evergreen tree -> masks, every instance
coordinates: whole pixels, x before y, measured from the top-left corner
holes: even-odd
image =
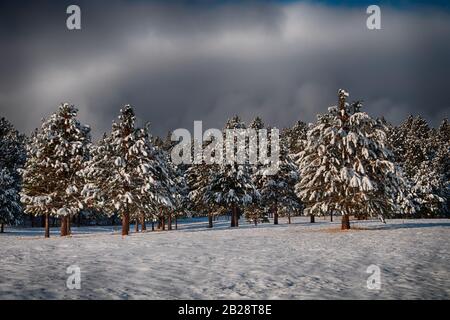
[[[246,163],[240,164],[236,161],[232,161],[229,158],[218,166],[217,171],[213,172],[209,180],[209,184],[205,194],[205,201],[210,201],[224,208],[231,208],[232,215],[231,220],[231,227],[237,227],[238,225],[240,207],[245,207],[257,201],[259,194],[255,187],[251,178],[250,166]],[[245,129],[246,127],[239,117],[235,116],[227,122],[225,129]],[[237,142],[237,137],[233,141],[229,141],[226,138],[224,154],[226,154],[226,150],[230,150],[236,156],[243,146],[238,146]]]
[[[170,203],[167,189],[164,184],[168,175],[164,162],[153,145],[147,128],[135,128],[135,113],[131,106],[127,105],[120,112],[119,121],[113,123],[112,130],[109,135],[105,135],[99,143],[91,149],[92,157],[83,170],[82,175],[85,179],[85,186],[83,193],[86,203],[92,207],[105,211],[110,215],[117,211],[122,219],[122,235],[129,235],[130,219],[139,220],[147,210],[154,210],[160,204]]]
[[[4,225],[10,225],[17,224],[20,220],[19,214],[21,211],[20,199],[19,194],[17,188],[16,181],[7,169],[1,169],[0,172],[0,233],[4,233]]]
[[[447,119],[444,119],[434,134],[432,143],[434,151],[434,155],[431,166],[436,173],[435,179],[439,178],[438,185],[437,196],[441,197],[443,201],[440,202],[438,214],[449,217],[450,213],[450,125]]]
[[[419,116],[415,117],[410,116],[403,124],[401,124],[399,129],[400,133],[395,143],[398,143],[399,148],[396,152],[400,161],[403,165],[406,174],[411,178],[415,176],[420,167],[422,162],[431,160],[432,154],[429,142],[431,134],[431,130],[426,120]]]
[[[261,202],[265,208],[270,208],[273,212],[274,220],[274,224],[278,224],[278,219],[280,211],[286,215],[291,223],[291,216],[301,210],[301,203],[295,192],[295,186],[299,179],[298,170],[292,158],[286,152],[281,152],[281,156],[278,165],[279,168],[276,174],[267,174],[267,171],[263,168],[257,173],[256,184],[261,195]]]
[[[82,181],[77,174],[82,168],[89,155],[90,135],[90,128],[80,124],[77,118],[77,110],[73,105],[63,104],[48,120],[44,120],[40,129],[34,133],[27,147],[28,158],[22,171],[23,187],[21,200],[25,207],[25,212],[37,215],[45,215],[46,224],[45,236],[49,238],[49,216],[61,217],[61,236],[69,235],[70,229],[70,217],[78,213],[83,207],[81,200]]]
[[[432,164],[428,161],[423,161],[412,179],[412,191],[415,197],[414,199],[420,208],[418,213],[422,216],[433,216],[439,214],[443,209],[445,203],[445,199],[439,195],[445,190],[444,178],[441,173],[437,172]]]
[[[163,150],[165,142],[158,136],[153,136],[152,139],[152,141],[154,145],[155,146],[159,148],[162,148]]]
[[[411,185],[411,190],[413,194],[413,200],[416,207],[416,214],[429,217],[435,216],[445,210],[446,204],[445,186],[446,182],[445,174],[440,163],[448,152],[445,148],[445,143],[440,138],[439,131],[430,128],[426,120],[419,116],[415,117],[409,116],[406,121],[396,128],[392,128],[390,133],[390,144],[392,147],[397,161],[404,170],[408,181]]]
[[[263,198],[259,197],[258,201],[256,201],[252,204],[246,207],[244,211],[247,219],[249,222],[253,222],[256,226],[258,222],[269,222],[268,213],[269,209]],[[258,160],[258,163],[250,167],[251,172],[252,180],[256,188],[261,196],[261,191],[263,187],[262,172],[263,165]],[[254,154],[258,157],[260,156],[259,154],[260,148],[258,147],[260,143],[258,135],[250,137],[249,143],[249,152]],[[266,129],[265,125],[260,117],[257,117],[250,123],[249,128],[256,130],[257,134],[259,130]],[[270,143],[268,146],[270,152]]]
[[[160,142],[160,145],[157,146],[160,147],[160,148],[169,154],[170,154],[173,148],[176,144],[177,143],[176,141],[172,141],[172,131],[169,131],[167,134],[165,139]]]
[[[282,131],[281,138],[282,144],[285,145],[290,155],[295,155],[299,153],[303,150],[305,144],[308,128],[307,124],[301,121],[297,121],[295,125],[290,128],[286,128]]]
[[[258,219],[263,221],[267,219],[267,211],[271,209],[274,219],[274,224],[278,224],[278,220],[280,211],[288,217],[290,222],[291,215],[296,213],[301,207],[300,201],[294,191],[295,185],[298,181],[298,175],[297,168],[292,158],[289,154],[289,146],[292,141],[286,140],[282,140],[280,154],[277,164],[278,169],[276,173],[270,171],[262,164],[258,163],[258,165],[253,167],[253,180],[261,196],[259,202],[259,206],[252,206],[253,212],[249,213],[253,219]],[[257,130],[266,129],[260,118],[256,118],[251,124],[250,127]],[[269,135],[268,153],[271,153],[271,136]]]
[[[185,215],[189,213],[188,206],[188,188],[187,183],[185,177],[186,165],[182,164],[176,166],[172,161],[169,153],[172,149],[173,145],[167,149],[169,151],[163,151],[165,158],[165,163],[167,167],[168,175],[168,180],[167,189],[169,193],[171,205],[164,208],[166,213],[168,224],[168,230],[172,230],[173,220],[177,221],[178,217]]]
[[[204,157],[203,152],[199,151],[199,154],[195,155],[195,159],[202,159],[201,163],[192,163],[187,169],[185,173],[185,180],[188,188],[188,192],[187,196],[189,201],[188,208],[197,215],[204,215],[208,216],[208,228],[213,228],[213,222],[214,214],[217,214],[217,206],[214,202],[205,200],[205,195],[208,189],[209,183],[209,179],[218,168],[217,164],[207,164]],[[203,144],[203,149],[211,143],[211,141],[205,141]],[[195,141],[192,143],[200,143]]]
[[[168,230],[172,230],[173,220],[175,218],[175,228],[177,228],[177,221],[178,217],[189,213],[188,193],[189,192],[185,176],[188,166],[184,164],[175,165],[172,161],[170,155],[173,148],[177,143],[176,141],[172,141],[172,131],[169,131],[164,140],[159,139],[156,145],[165,161],[169,176],[167,177],[168,181],[167,186],[171,200],[171,205],[166,205],[161,207],[159,216],[161,223],[164,222],[163,229],[167,220]]]
[[[172,211],[177,209],[181,201],[180,190],[177,183],[183,183],[177,175],[177,171],[170,161],[168,153],[161,148],[152,144],[153,140],[148,132],[148,128],[146,128],[145,140],[149,151],[146,157],[146,161],[148,161],[148,169],[145,176],[145,186],[142,192],[142,205],[144,209],[142,214],[143,231],[145,228],[145,217],[149,216],[152,218],[159,218],[161,223],[165,226],[165,217],[168,221],[169,229],[171,229],[172,223],[172,218],[174,214]]]
[[[306,148],[300,153],[299,166],[301,179],[297,186],[297,190],[306,207],[305,212],[316,215],[321,215],[331,211],[342,214],[342,229],[350,229],[349,215],[362,215],[366,216],[383,215],[398,211],[402,203],[408,202],[402,171],[394,164],[392,154],[386,147],[386,127],[378,120],[373,120],[365,113],[360,111],[362,103],[356,102],[349,105],[346,101],[348,94],[343,90],[339,90],[339,106],[329,108],[329,113],[325,116],[319,118],[315,126],[308,131]]]
[[[438,132],[439,141],[440,141],[439,145],[440,147],[436,159],[438,171],[443,175],[445,187],[444,194],[446,201],[446,206],[445,211],[447,218],[450,214],[450,125],[447,119],[445,119],[440,126]]]
[[[18,171],[24,164],[26,160],[26,148],[25,150],[26,137],[22,134],[20,134],[6,118],[0,118],[0,168],[4,168],[8,170],[15,177],[13,179],[20,178],[20,174]]]
[[[0,218],[1,232],[3,232],[5,224],[13,225],[22,222],[22,210],[19,199],[19,194],[21,186],[21,180],[19,171],[23,166],[26,159],[25,142],[25,136],[17,132],[12,125],[5,118],[1,118],[0,121]]]

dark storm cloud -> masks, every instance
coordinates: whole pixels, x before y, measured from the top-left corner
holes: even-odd
[[[450,17],[448,11],[423,7],[413,9],[382,7],[382,31],[369,31],[365,26],[365,8],[356,6],[345,7],[294,3],[285,4],[251,2],[208,5],[171,2],[167,4],[138,1],[100,1],[78,2],[82,10],[82,31],[68,31],[65,27],[65,9],[71,2],[24,2],[19,6],[1,4],[0,34],[2,45],[0,56],[0,114],[7,117],[21,130],[28,132],[39,125],[39,119],[54,111],[60,102],[68,101],[79,106],[81,119],[92,126],[96,135],[108,130],[121,105],[128,103],[135,105],[140,121],[151,121],[155,133],[164,134],[167,130],[182,127],[191,128],[194,120],[203,120],[207,127],[222,127],[225,119],[238,113],[248,120],[259,114],[271,125],[287,126],[299,119],[312,122],[316,115],[335,102],[337,89],[342,87],[349,90],[353,98],[363,99],[368,112],[376,117],[382,115],[394,122],[402,121],[409,113],[423,115],[434,124],[449,114],[450,104],[447,99],[450,46]]]

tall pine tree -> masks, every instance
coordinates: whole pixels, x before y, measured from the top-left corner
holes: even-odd
[[[45,215],[45,237],[49,237],[49,217],[52,216],[61,218],[61,236],[67,236],[70,231],[70,217],[78,213],[84,207],[81,200],[82,181],[77,174],[82,168],[89,155],[90,135],[90,128],[81,124],[77,118],[78,110],[72,105],[66,103],[60,106],[57,112],[52,115],[48,120],[44,120],[40,129],[34,133],[27,147],[27,161],[22,171],[23,187],[21,200],[25,207],[25,212],[37,215]]]
[[[410,116],[400,126],[391,128],[390,133],[390,142],[396,159],[399,164],[404,170],[409,184],[410,183],[417,216],[430,217],[436,216],[445,210],[445,186],[446,182],[445,173],[442,169],[441,162],[445,157],[445,153],[449,153],[445,149],[445,143],[440,139],[439,130],[435,130],[430,128],[426,120],[419,116],[416,117]]]
[[[350,229],[349,219],[350,215],[361,216],[387,215],[399,210],[401,203],[408,201],[402,172],[394,163],[392,153],[386,147],[386,127],[378,120],[374,120],[365,113],[360,111],[362,105],[358,102],[349,104],[345,101],[349,94],[343,90],[339,90],[338,94],[339,100],[338,106],[329,108],[329,113],[325,116],[319,118],[317,124],[308,131],[306,148],[301,152],[298,161],[301,179],[297,186],[297,191],[306,206],[305,212],[316,215],[322,215],[332,211],[342,215],[342,229]]]
[[[231,227],[238,227],[239,223],[239,216],[242,208],[255,202],[259,197],[259,193],[253,183],[251,176],[251,169],[248,162],[240,164],[232,159],[227,159],[218,166],[217,171],[213,172],[209,179],[209,184],[204,196],[205,200],[212,202],[224,208],[231,209]],[[226,150],[230,150],[230,154],[237,155],[241,148],[245,148],[247,144],[241,145],[235,142],[238,140],[236,136],[234,139],[225,139],[225,149],[223,154],[226,154]],[[237,115],[227,122],[225,129],[246,129],[245,125]],[[238,136],[239,131],[235,131]],[[226,136],[224,130],[224,138]]]
[[[0,123],[0,232],[4,232],[4,225],[14,225],[22,222],[22,210],[19,193],[21,188],[21,180],[19,171],[23,166],[26,160],[25,141],[25,136],[19,133],[14,128],[12,124],[4,118],[0,118]]]
[[[87,162],[82,173],[85,183],[83,194],[85,201],[89,206],[105,212],[110,215],[116,212],[122,217],[122,235],[129,235],[130,219],[135,219],[137,223],[144,222],[149,212],[156,210],[162,205],[171,205],[169,191],[166,185],[168,181],[168,171],[165,165],[164,160],[153,143],[147,128],[136,128],[135,123],[136,119],[132,106],[126,105],[120,112],[119,120],[113,123],[111,134],[105,136],[92,148],[90,161]]]

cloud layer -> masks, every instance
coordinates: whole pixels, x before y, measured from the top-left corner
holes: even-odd
[[[436,8],[417,7],[413,9],[382,7],[382,31],[367,30],[365,8],[319,5],[308,3],[259,3],[200,5],[149,3],[141,1],[81,1],[82,31],[68,31],[65,27],[67,3],[59,2],[25,3],[20,6],[1,5],[0,36],[5,45],[0,52],[0,111],[22,131],[29,132],[40,124],[40,118],[47,116],[64,100],[79,106],[81,119],[92,127],[96,136],[108,130],[121,105],[129,103],[135,106],[140,122],[150,121],[156,134],[165,134],[167,130],[182,127],[191,128],[194,120],[203,120],[205,126],[221,128],[228,117],[238,114],[247,120],[259,115],[269,124],[281,127],[292,125],[296,120],[313,121],[316,115],[335,103],[337,88],[346,88],[354,99],[363,99],[368,112],[374,116],[384,116],[395,124],[410,114],[422,114],[435,125],[444,117],[449,117],[450,104],[447,94],[450,65],[450,13]]]

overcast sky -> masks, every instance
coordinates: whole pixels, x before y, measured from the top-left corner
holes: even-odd
[[[61,102],[69,102],[79,107],[81,120],[92,127],[95,136],[109,129],[122,104],[133,104],[141,123],[149,121],[155,134],[164,135],[169,129],[184,128],[192,130],[193,120],[204,120],[204,127],[222,128],[227,118],[237,113],[247,121],[259,114],[267,124],[280,127],[291,126],[296,120],[314,121],[316,114],[325,112],[328,106],[335,104],[337,89],[344,88],[350,92],[351,98],[364,100],[365,110],[374,117],[384,115],[390,122],[399,123],[409,114],[425,116],[434,126],[449,115],[450,105],[450,7],[438,1],[431,5],[403,1],[401,6],[380,3],[382,30],[367,30],[366,25],[366,8],[372,1],[360,5],[355,1],[321,1],[317,3],[301,1],[254,1],[242,2],[232,1],[160,2],[138,1],[20,1],[3,1],[0,5],[0,116],[5,116],[20,130],[27,133],[40,125],[40,119],[55,111]],[[66,27],[66,9],[69,4],[78,4],[82,11],[82,31],[69,31]]]

